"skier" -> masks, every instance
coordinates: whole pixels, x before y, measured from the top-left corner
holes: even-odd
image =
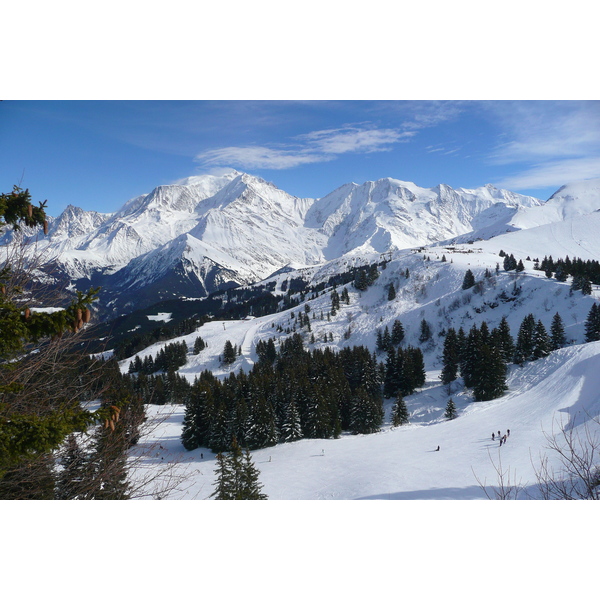
[[[495,434],[493,431],[492,436],[492,441],[496,440],[495,439]]]
[[[505,444],[507,440],[507,436],[505,434],[502,439],[503,439],[503,443]]]
[[[506,434],[508,438],[510,435],[510,429],[507,429],[507,434]]]
[[[499,446],[501,447],[503,443],[503,439],[501,438],[500,437],[500,442]]]
[[[437,451],[441,450],[440,449],[440,447],[439,444],[436,450]]]
[[[203,453],[201,453],[201,461],[203,458]]]
[[[501,432],[499,429],[498,433],[498,437],[501,437]]]

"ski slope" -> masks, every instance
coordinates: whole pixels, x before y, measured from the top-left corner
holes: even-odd
[[[600,414],[600,342],[564,348],[522,368],[512,366],[508,384],[510,391],[501,398],[486,403],[472,403],[460,395],[454,396],[460,415],[452,421],[442,419],[448,393],[431,374],[424,391],[405,398],[409,411],[421,419],[393,429],[389,424],[389,402],[387,408],[387,422],[380,433],[368,435],[344,435],[339,439],[321,440],[307,439],[254,451],[252,456],[260,472],[264,490],[271,500],[439,500],[443,499],[464,500],[486,499],[485,484],[490,495],[498,484],[496,466],[510,472],[510,481],[522,487],[519,498],[538,498],[536,471],[544,455],[555,465],[557,457],[547,450],[548,437],[562,426],[583,433],[585,427],[593,424],[589,416]],[[215,455],[205,448],[186,453],[179,441],[184,410],[182,406],[149,407],[153,419],[160,423],[151,436],[142,440],[137,449],[138,453],[151,453],[145,460],[157,463],[179,462],[178,471],[188,473],[188,479],[168,499],[207,499],[213,491]],[[503,447],[491,439],[491,433],[499,430],[504,434],[508,428],[511,433]],[[428,410],[424,410],[423,395],[427,398]]]

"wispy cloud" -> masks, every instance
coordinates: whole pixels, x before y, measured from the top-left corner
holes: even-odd
[[[390,151],[395,144],[407,141],[413,136],[414,132],[390,128],[379,128],[363,125],[361,126],[346,126],[341,128],[316,131],[294,137],[289,144],[268,146],[232,146],[210,150],[197,155],[195,160],[204,165],[229,165],[249,168],[287,169],[310,163],[333,161],[339,155],[350,153],[368,153]]]
[[[523,189],[531,189],[549,187],[553,186],[558,187],[569,182],[600,177],[600,156],[588,158],[578,158],[555,161],[549,161],[545,163],[536,165],[517,174],[507,176],[500,181],[493,183],[498,187],[518,190]]]
[[[346,127],[346,128],[318,131],[299,136],[298,139],[304,140],[320,152],[326,154],[343,154],[349,152],[358,152],[367,153],[385,151],[391,149],[392,145],[407,140],[413,136],[414,132],[388,128],[384,129],[364,129],[356,127]]]
[[[313,153],[303,150],[290,150],[260,146],[233,146],[207,151],[198,155],[195,160],[204,165],[228,165],[237,166],[247,169],[256,169],[261,168],[278,170],[291,168],[306,164],[332,160],[335,156],[327,156]]]
[[[503,138],[490,153],[489,162],[494,165],[521,165],[520,171],[506,177],[498,184],[513,189],[522,189],[554,186],[581,179],[600,177],[600,103],[595,101],[587,102],[542,102],[530,101],[493,103],[490,106],[491,113],[503,130]]]

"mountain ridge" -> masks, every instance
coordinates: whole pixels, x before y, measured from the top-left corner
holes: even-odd
[[[290,264],[313,266],[344,257],[373,256],[396,250],[457,240],[485,239],[510,231],[542,225],[599,206],[595,194],[598,181],[570,184],[557,191],[548,202],[497,188],[490,184],[477,188],[453,188],[445,183],[429,188],[389,177],[363,183],[346,183],[321,198],[298,198],[253,175],[233,171],[221,176],[194,176],[169,185],[159,185],[149,193],[129,200],[115,213],[102,213],[69,207],[52,222],[48,237],[37,244],[56,257],[56,267],[80,289],[91,283],[101,283],[115,310],[122,304],[118,297],[126,290],[130,293],[158,279],[151,274],[163,260],[171,270],[187,274],[180,282],[162,293],[158,291],[144,301],[156,301],[182,293],[190,278],[195,281],[193,294],[207,295],[218,289],[260,281]],[[200,243],[183,243],[191,237]]]

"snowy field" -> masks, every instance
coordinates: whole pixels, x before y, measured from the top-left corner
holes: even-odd
[[[454,397],[459,410],[459,417],[451,421],[442,419],[448,394],[432,372],[424,390],[405,399],[412,418],[409,425],[393,428],[387,424],[380,433],[368,435],[344,435],[339,439],[320,440],[308,439],[254,451],[252,455],[260,471],[265,493],[273,500],[433,500],[437,499],[468,500],[487,498],[482,484],[492,496],[498,484],[497,467],[509,473],[511,482],[521,487],[518,498],[538,498],[536,472],[544,455],[554,463],[556,458],[548,449],[548,436],[558,432],[561,426],[583,432],[590,415],[600,415],[600,342],[564,348],[522,368],[513,366],[508,384],[510,391],[503,397],[489,402],[475,403],[462,399],[460,394]],[[149,465],[178,462],[177,470],[189,476],[168,499],[207,499],[213,491],[215,455],[205,448],[186,453],[179,440],[184,410],[182,406],[149,407],[149,414],[160,423],[154,432],[137,447]],[[491,439],[492,432],[505,434],[508,428],[511,433],[503,447]]]

